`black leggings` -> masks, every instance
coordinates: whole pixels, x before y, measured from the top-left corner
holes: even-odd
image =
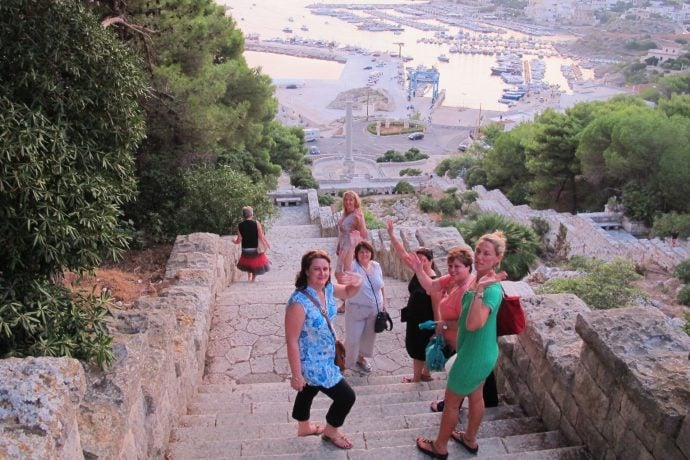
[[[297,395],[293,408],[292,417],[298,421],[305,421],[309,420],[312,401],[320,390],[334,401],[326,414],[326,422],[330,425],[337,428],[343,425],[346,417],[355,403],[356,397],[354,392],[345,379],[341,379],[337,384],[330,388],[326,388],[319,386],[315,386],[305,385],[302,390]]]

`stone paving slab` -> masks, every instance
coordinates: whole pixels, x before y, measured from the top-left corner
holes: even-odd
[[[289,387],[284,332],[284,308],[291,292],[301,256],[307,249],[320,248],[334,254],[335,238],[321,238],[318,226],[309,224],[306,205],[295,209],[281,209],[278,219],[267,225],[267,234],[272,244],[269,256],[272,262],[271,270],[251,284],[243,274],[219,295],[213,312],[203,384],[198,387],[196,397],[171,434],[170,458],[174,460],[255,458],[290,459],[406,459],[427,458],[414,447],[414,439],[420,435],[433,437],[437,432],[442,414],[430,412],[430,402],[442,398],[446,384],[446,373],[434,373],[435,381],[412,384],[401,384],[402,375],[411,375],[411,361],[404,348],[405,327],[399,320],[399,311],[405,304],[408,296],[406,282],[385,278],[389,311],[394,320],[394,331],[377,334],[371,374],[347,371],[346,377],[357,393],[357,401],[346,421],[343,431],[350,435],[355,445],[351,451],[340,450],[316,437],[297,438],[295,421],[290,417],[296,393]],[[479,432],[481,448],[478,458],[572,459],[581,458],[582,450],[552,447],[566,444],[560,433],[548,432],[539,418],[527,417],[519,406],[501,406],[487,409]],[[320,394],[314,401],[310,419],[323,422],[331,400]],[[449,448],[451,458],[469,458],[474,457],[452,441]],[[344,315],[337,315],[335,326],[340,335],[343,331]],[[467,420],[467,413],[464,408],[460,419]],[[547,449],[535,454],[529,449]]]

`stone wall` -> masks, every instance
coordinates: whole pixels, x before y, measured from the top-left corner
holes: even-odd
[[[690,398],[690,337],[671,324],[669,319],[654,308],[631,308],[592,312],[579,298],[569,295],[531,296],[523,300],[529,325],[523,334],[499,339],[501,354],[496,372],[500,392],[521,405],[529,415],[540,416],[549,430],[560,430],[572,443],[585,443],[595,459],[631,458],[644,459],[690,459],[690,420],[688,413]]]
[[[165,281],[171,285],[157,297],[142,297],[128,310],[115,310],[110,330],[114,340],[115,364],[104,372],[69,358],[43,358],[0,360],[0,458],[17,459],[133,459],[163,458],[174,420],[186,412],[187,402],[202,378],[212,308],[217,294],[235,278],[236,251],[230,237],[198,233],[178,237],[166,267]]]
[[[487,190],[482,186],[477,186],[473,188],[479,195],[477,205],[481,211],[501,214],[525,225],[531,226],[531,219],[535,217],[544,219],[550,225],[550,230],[545,237],[550,243],[554,244],[561,224],[567,229],[568,257],[579,255],[608,260],[620,257],[630,260],[639,265],[644,266],[651,264],[656,264],[668,270],[673,269],[676,265],[690,257],[690,248],[687,241],[681,242],[674,248],[657,238],[625,241],[615,239],[605,231],[588,215],[573,215],[569,213],[561,213],[551,210],[535,210],[526,205],[515,206],[506,198],[500,190]]]

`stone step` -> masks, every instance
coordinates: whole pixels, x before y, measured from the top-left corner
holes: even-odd
[[[410,374],[352,376],[347,378],[348,383],[356,389],[357,394],[373,394],[378,392],[399,391],[417,391],[420,389],[438,389],[445,388],[446,384],[446,374],[443,372],[436,372],[432,374],[436,380],[429,382],[423,382],[412,384],[401,383],[402,376]],[[288,382],[235,384],[206,384],[200,385],[197,389],[197,393],[233,393],[240,392],[247,395],[276,392],[295,392],[289,386]]]
[[[281,241],[293,239],[314,238],[322,238],[319,224],[302,224],[300,225],[274,225],[269,228],[266,233],[267,237],[273,240],[281,240]]]
[[[287,436],[279,438],[262,437],[261,439],[230,439],[226,437],[232,434],[229,430],[218,434],[214,440],[182,440],[171,443],[170,449],[171,459],[190,459],[277,458],[362,458],[390,459],[427,458],[415,448],[415,439],[420,435],[431,439],[437,434],[438,426],[432,426],[380,431],[347,431],[354,445],[351,451],[340,450],[316,436],[301,438],[296,436],[296,428],[293,423],[292,430]],[[558,431],[544,431],[512,434],[508,432],[492,435],[487,429],[479,432],[480,449],[478,455],[471,455],[454,441],[448,442],[449,458],[471,458],[475,457],[490,458],[525,458],[528,453],[535,459],[555,459],[586,458],[585,453],[579,448],[565,449],[567,442]]]

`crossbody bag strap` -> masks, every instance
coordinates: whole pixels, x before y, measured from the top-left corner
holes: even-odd
[[[374,289],[370,279],[366,271],[366,269],[360,265],[358,261],[357,263],[360,267],[364,273],[369,283],[371,289],[373,293],[377,308],[377,312],[381,312],[380,311],[377,298],[376,293]]]
[[[324,307],[322,307],[320,302],[316,299],[305,289],[298,292],[301,292],[317,307],[324,317],[330,330],[334,337],[335,340],[336,334],[334,329],[329,319],[326,311]]]

